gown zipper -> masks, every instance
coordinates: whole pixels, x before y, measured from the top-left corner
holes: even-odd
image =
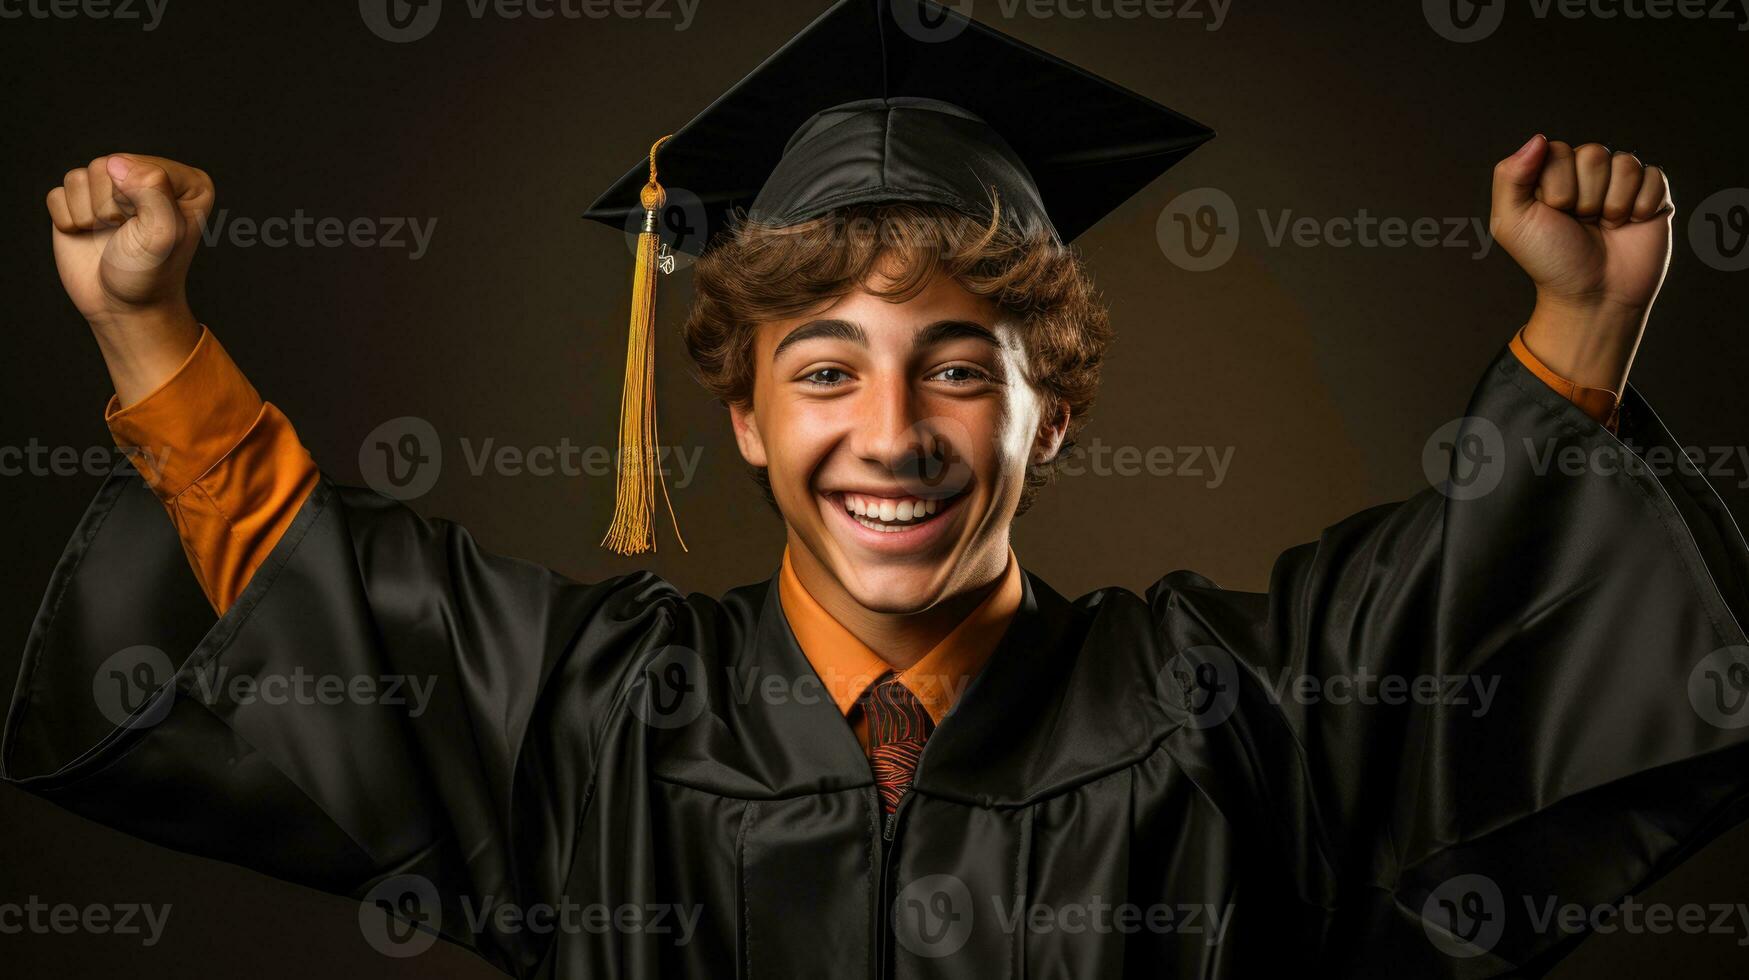
[[[894,911],[891,906],[893,898],[891,886],[893,854],[898,848],[897,834],[901,817],[912,795],[907,791],[901,798],[894,812],[885,816],[882,831],[881,877],[879,890],[880,904],[877,913],[880,924],[876,938],[876,980],[887,980],[892,964],[889,959],[888,950],[893,938]],[[875,795],[875,805],[879,806],[878,791]]]

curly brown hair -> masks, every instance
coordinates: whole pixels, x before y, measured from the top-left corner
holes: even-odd
[[[939,272],[975,295],[991,298],[1016,324],[1026,351],[1029,381],[1044,397],[1047,418],[1067,407],[1071,438],[1088,417],[1098,385],[1101,364],[1112,337],[1108,314],[1075,250],[1046,236],[1024,237],[1001,226],[999,213],[987,223],[941,205],[892,203],[842,208],[806,223],[780,228],[741,220],[695,264],[693,301],[682,331],[701,383],[726,404],[744,408],[751,403],[755,377],[754,336],[759,322],[796,317],[824,308],[861,287],[890,302],[902,302],[920,293]],[[1052,470],[1050,463],[1030,466],[1020,509],[1024,511]],[[770,499],[764,471],[753,474]]]

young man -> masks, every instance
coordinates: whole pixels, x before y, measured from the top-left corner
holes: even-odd
[[[773,579],[717,598],[685,594],[645,573],[585,586],[478,550],[466,533],[367,492],[331,485],[186,306],[183,283],[214,189],[199,170],[123,153],[71,172],[48,200],[62,281],[93,329],[117,390],[107,418],[140,470],[107,482],[70,544],[33,631],[0,755],[6,778],[75,811],[157,842],[377,904],[522,976],[1258,976],[1273,971],[1468,977],[1543,970],[1579,938],[1535,913],[1550,901],[1592,908],[1639,889],[1741,817],[1749,779],[1745,735],[1705,686],[1743,670],[1749,548],[1697,474],[1644,463],[1678,446],[1624,379],[1667,263],[1672,205],[1662,173],[1627,155],[1533,138],[1495,168],[1493,230],[1537,285],[1538,305],[1477,386],[1459,443],[1479,439],[1498,461],[1486,474],[1355,516],[1279,558],[1267,595],[1227,592],[1188,572],[1166,576],[1143,596],[1109,588],[1070,602],[1021,569],[1008,544],[1010,523],[1091,401],[1110,328],[1067,241],[1208,135],[1193,123],[973,24],[945,40],[895,30],[910,6],[843,2],[662,148],[663,168],[713,192],[685,337],[704,380],[730,407],[737,443],[784,516],[788,549]],[[430,684],[417,713],[371,698],[259,699],[212,679],[296,676]],[[661,205],[640,170],[591,212],[615,223]],[[159,663],[142,700],[111,704],[102,691]],[[1624,464],[1540,469],[1535,460],[1572,451]],[[188,612],[190,566],[218,622]]]

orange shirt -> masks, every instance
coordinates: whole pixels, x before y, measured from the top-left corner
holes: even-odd
[[[1011,549],[1007,566],[994,590],[945,637],[913,665],[897,674],[899,682],[914,694],[934,722],[939,724],[992,654],[1023,599],[1020,568]],[[786,547],[779,580],[780,603],[799,646],[842,713],[850,720],[862,745],[868,747],[867,721],[856,702],[871,683],[890,669],[885,661],[828,613],[806,589],[795,572]]]
[[[318,470],[287,418],[259,395],[205,327],[196,346],[174,375],[135,404],[120,409],[112,396],[105,416],[116,444],[130,455],[174,522],[195,576],[215,610],[222,614],[232,604],[282,535],[317,482]],[[993,652],[1020,602],[1021,588],[1019,565],[1012,553],[999,586],[953,631],[899,678],[938,723]],[[780,601],[802,651],[866,746],[866,729],[855,702],[870,681],[887,669],[883,660],[822,609],[797,578],[786,552],[780,577]],[[1549,370],[1522,342],[1522,329],[1509,348],[1533,374],[1614,432],[1620,396],[1606,389],[1578,386]]]

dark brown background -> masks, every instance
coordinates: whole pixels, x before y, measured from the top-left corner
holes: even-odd
[[[41,198],[67,168],[114,149],[164,154],[208,169],[232,218],[294,215],[438,219],[428,255],[383,248],[206,248],[196,263],[192,300],[259,388],[290,415],[316,458],[339,479],[358,481],[360,441],[381,421],[409,414],[430,420],[444,439],[444,476],[416,508],[466,523],[486,545],[589,578],[633,567],[595,549],[612,504],[609,480],[469,474],[459,439],[526,446],[612,442],[630,261],[623,236],[575,217],[656,135],[673,130],[812,17],[824,3],[703,0],[690,31],[656,21],[474,18],[454,0],[429,38],[396,46],[371,34],[354,4],[170,2],[159,28],[85,20],[0,19],[0,68],[8,91],[0,209],[6,355],[0,362],[0,446],[105,446],[99,410],[110,389],[86,329],[60,293]],[[1021,560],[1067,594],[1114,583],[1140,588],[1171,568],[1192,567],[1231,587],[1262,588],[1273,555],[1355,509],[1416,492],[1427,435],[1461,411],[1474,382],[1529,309],[1530,289],[1501,252],[1475,262],[1467,249],[1270,247],[1255,215],[1485,217],[1491,165],[1534,132],[1609,143],[1669,167],[1680,206],[1745,183],[1749,37],[1729,22],[1534,19],[1516,4],[1495,36],[1468,46],[1441,39],[1416,3],[1346,5],[1236,2],[1218,32],[1195,20],[1006,17],[988,0],[974,11],[1011,33],[1214,125],[1222,136],[1082,238],[1121,335],[1087,440],[1137,446],[1233,446],[1233,471],[1218,489],[1194,478],[1087,476],[1062,481],[1016,529]],[[469,955],[444,948],[405,964],[376,956],[358,936],[355,904],[135,842],[8,789],[0,791],[0,902],[174,903],[165,941],[151,950],[120,936],[0,936],[10,975],[254,976],[486,976]],[[691,555],[666,546],[652,566],[683,586],[711,592],[770,574],[781,548],[780,528],[741,471],[722,412],[685,378],[675,332],[686,291],[682,274],[661,306],[662,430],[671,442],[705,447],[700,481],[677,494]],[[1689,249],[1684,213],[1673,268],[1633,375],[1682,441],[1699,446],[1741,445],[1749,400],[1738,384],[1749,344],[1738,324],[1749,276],[1713,271]],[[45,581],[98,476],[0,476],[12,559],[0,565],[0,676],[11,677]],[[1561,977],[1631,977],[1661,969],[1701,978],[1741,975],[1740,936],[1612,936],[1591,940],[1562,968]],[[1163,258],[1154,223],[1175,194],[1209,185],[1231,194],[1244,218],[1237,256],[1216,272],[1186,273]],[[1644,896],[1668,902],[1749,901],[1749,834],[1737,832]],[[1740,517],[1749,510],[1742,464],[1713,481]]]

